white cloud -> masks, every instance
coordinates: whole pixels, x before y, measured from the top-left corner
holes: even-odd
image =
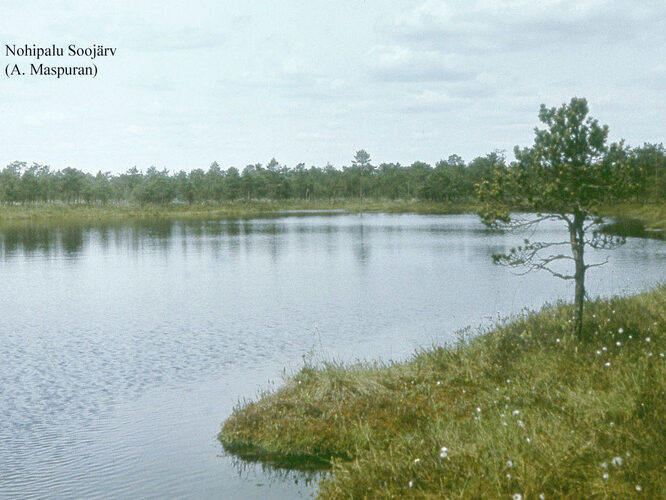
[[[662,90],[666,89],[666,64],[662,63],[656,65],[649,70],[645,76],[644,81],[651,87],[658,90]]]
[[[125,132],[130,135],[141,135],[143,132],[143,128],[135,124],[132,124],[125,128]]]
[[[227,39],[224,33],[206,27],[192,26],[155,25],[147,19],[124,15],[106,15],[84,21],[80,19],[70,19],[53,25],[49,28],[54,33],[70,32],[71,36],[81,40],[102,40],[108,44],[113,43],[125,49],[130,49],[141,52],[151,52],[192,50],[218,47],[224,44]]]
[[[446,47],[449,51],[462,52],[492,52],[528,49],[537,46],[572,44],[593,40],[614,44],[648,34],[651,29],[658,28],[666,13],[666,3],[653,1],[643,2],[621,2],[610,0],[544,0],[537,2],[530,0],[512,0],[500,2],[488,0],[457,0],[446,2],[428,0],[396,17],[393,22],[384,25],[384,33],[391,37],[408,39],[420,46]]]
[[[453,97],[444,92],[430,89],[424,89],[422,90],[408,94],[403,101],[402,110],[414,113],[440,113],[444,111],[461,107],[465,104],[461,99]]]
[[[474,71],[464,61],[435,50],[416,50],[410,47],[395,45],[376,45],[368,53],[370,74],[379,80],[390,81],[458,81],[470,79],[474,76]]]

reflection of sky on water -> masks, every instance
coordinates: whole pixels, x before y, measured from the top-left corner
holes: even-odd
[[[358,215],[298,216],[217,221],[145,222],[58,226],[28,225],[0,230],[0,315],[2,319],[0,361],[0,418],[8,424],[0,429],[2,474],[0,496],[38,496],[55,487],[65,496],[94,496],[101,493],[170,496],[197,493],[201,496],[292,498],[303,486],[264,475],[260,468],[250,467],[252,479],[244,479],[213,438],[220,424],[239,398],[252,398],[270,379],[279,381],[283,368],[297,369],[314,344],[317,356],[339,359],[403,359],[419,347],[452,339],[455,328],[490,322],[492,318],[573,295],[571,284],[537,272],[521,278],[491,263],[491,253],[507,250],[524,236],[487,232],[474,216]],[[589,252],[590,261],[611,257],[610,265],[590,271],[588,289],[591,296],[633,292],[666,279],[666,242],[631,240],[614,252]],[[541,228],[534,238],[562,238],[565,229],[554,223]]]

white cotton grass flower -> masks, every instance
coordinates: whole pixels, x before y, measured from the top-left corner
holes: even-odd
[[[414,459],[413,463],[416,464],[420,462],[422,460],[419,458],[415,458],[417,459]]]
[[[524,424],[522,420],[518,420],[517,423],[521,428],[524,427]]]
[[[650,342],[651,340],[651,338],[650,337],[646,337],[645,340],[646,342]]]
[[[512,497],[512,500],[522,500],[522,494],[518,493],[514,493]]]
[[[610,362],[606,362],[605,365],[606,367],[610,367],[611,365],[611,363]]]
[[[514,466],[514,463],[510,460],[509,459],[506,463],[506,466],[510,468]]]
[[[609,474],[608,473],[604,473],[602,477],[603,477],[603,479],[607,480],[609,478]]]
[[[601,468],[603,469],[607,469],[608,465],[606,462],[604,462],[601,464]]]
[[[619,341],[617,341],[616,344],[617,346],[621,346],[621,342]]]
[[[517,410],[513,410],[512,414],[515,416],[519,415],[520,413],[520,411],[516,409]]]
[[[538,498],[540,499],[538,500],[545,500],[545,494],[541,493]]]
[[[619,467],[622,466],[623,460],[621,457],[617,456],[611,460],[611,462],[615,467]]]
[[[636,485],[635,488],[637,492],[641,492],[642,490],[642,489],[641,485]]]
[[[443,446],[440,450],[440,458],[447,458],[448,456],[448,448]]]
[[[409,481],[408,486],[410,488],[414,487],[413,486],[413,481]]]
[[[481,412],[481,408],[479,407],[477,407],[476,410],[479,414]]]
[[[618,333],[622,334],[623,332],[624,334],[624,331],[622,327],[621,326],[618,330]]]

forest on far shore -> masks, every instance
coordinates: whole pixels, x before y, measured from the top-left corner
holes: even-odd
[[[96,176],[71,167],[53,171],[46,165],[16,161],[9,164],[0,173],[0,204],[46,203],[51,202],[96,204],[119,203],[156,204],[187,203],[216,203],[240,200],[330,200],[367,198],[397,200],[411,199],[436,202],[471,201],[476,198],[476,184],[490,178],[495,169],[511,168],[502,151],[497,151],[475,158],[468,163],[455,154],[432,165],[418,161],[406,166],[396,163],[373,164],[368,153],[361,149],[355,155],[350,165],[338,169],[329,164],[322,168],[301,163],[292,168],[282,165],[273,158],[265,165],[252,163],[239,171],[235,166],[224,170],[214,161],[206,170],[199,168],[189,171],[172,172],[151,167],[144,172],[134,167],[119,175],[99,171]],[[622,162],[629,167],[633,187],[626,201],[663,201],[666,196],[666,151],[662,144],[647,144],[633,148],[622,146],[596,160],[613,164]]]

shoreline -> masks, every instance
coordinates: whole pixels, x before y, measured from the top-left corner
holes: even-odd
[[[363,212],[431,214],[436,215],[476,213],[481,207],[475,200],[443,203],[412,200],[380,200],[368,199],[363,201],[355,200],[308,201],[304,200],[276,201],[266,200],[236,201],[217,204],[185,204],[155,205],[110,204],[104,205],[51,203],[16,205],[0,205],[0,226],[30,222],[99,222],[150,219],[173,220],[195,220],[255,217],[302,211],[359,213]],[[599,213],[609,220],[605,227],[610,234],[621,236],[666,238],[666,203],[625,203],[599,207]]]
[[[435,214],[457,214],[475,211],[477,205],[471,202],[459,203],[435,203],[416,201],[365,200],[361,202],[346,200],[318,201],[296,201],[280,202],[264,200],[239,201],[216,204],[190,205],[186,204],[158,205],[135,205],[117,204],[99,205],[73,204],[69,205],[52,203],[25,205],[0,205],[0,224],[31,222],[97,222],[148,219],[179,220],[190,219],[196,220],[253,217],[299,211],[326,212],[330,211],[351,213],[370,212]]]
[[[619,236],[645,238],[664,240],[666,239],[666,203],[658,204],[651,204],[622,204],[603,207],[600,212],[613,220],[604,225],[603,231],[613,235]]]
[[[571,338],[572,305],[559,304],[503,322],[475,337],[451,346],[426,348],[405,362],[385,364],[305,364],[301,371],[287,378],[279,389],[236,407],[222,426],[219,438],[226,452],[244,459],[285,467],[293,457],[299,470],[309,456],[319,464],[330,463],[330,473],[319,482],[320,498],[375,497],[502,497],[519,493],[525,498],[575,496],[627,497],[638,493],[656,497],[666,489],[664,446],[666,441],[666,284],[636,296],[588,302],[585,328],[589,338],[585,343]]]

